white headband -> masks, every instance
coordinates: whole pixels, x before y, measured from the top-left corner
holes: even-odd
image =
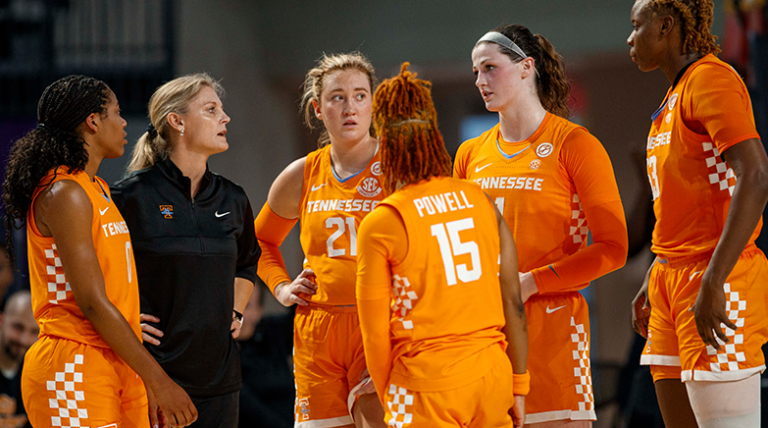
[[[490,31],[484,35],[477,41],[475,46],[482,42],[491,42],[505,47],[511,50],[522,58],[524,59],[528,57],[521,48],[505,35],[499,32],[494,31]]]

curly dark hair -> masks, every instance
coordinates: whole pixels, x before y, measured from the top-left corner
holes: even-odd
[[[713,11],[714,5],[712,0],[651,0],[645,5],[656,14],[670,14],[678,16],[681,22],[682,44],[683,53],[687,54],[695,52],[702,56],[712,53],[716,55],[721,52],[717,41],[718,37],[711,34],[711,28],[713,21]]]
[[[92,113],[107,114],[106,107],[109,102],[112,91],[105,83],[95,78],[79,75],[73,75],[59,79],[46,88],[40,98],[37,111],[38,126],[13,144],[6,169],[2,197],[5,207],[4,223],[6,230],[6,242],[11,263],[15,265],[15,257],[12,236],[13,229],[25,224],[26,216],[30,208],[33,195],[42,178],[52,169],[62,166],[68,167],[71,172],[83,171],[88,161],[88,155],[83,138],[77,132],[78,126]]]

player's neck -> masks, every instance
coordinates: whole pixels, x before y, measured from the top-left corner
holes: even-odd
[[[378,148],[378,141],[369,135],[359,141],[355,142],[332,142],[330,152],[332,165],[337,175],[342,179],[355,174],[367,166],[376,153]]]
[[[199,190],[202,179],[205,174],[207,167],[207,162],[208,156],[203,154],[191,152],[186,150],[175,150],[171,153],[170,158],[179,169],[185,177],[189,178],[191,182],[191,197],[194,198]]]
[[[537,97],[534,103],[532,100],[514,105],[503,110],[499,111],[500,131],[503,140],[509,142],[516,142],[525,140],[532,136],[540,126],[546,115],[546,111],[542,106]]]
[[[95,144],[85,137],[82,138],[86,141],[85,147],[88,154],[88,161],[83,171],[89,176],[92,182],[95,178],[95,177],[101,162],[104,156],[97,152]]]
[[[681,55],[672,53],[660,63],[659,67],[664,73],[671,85],[674,83],[680,71],[690,64],[702,58],[696,51],[695,53],[685,54]]]

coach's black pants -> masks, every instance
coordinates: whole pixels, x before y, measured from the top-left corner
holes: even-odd
[[[198,420],[189,427],[196,428],[238,428],[239,404],[239,391],[232,393],[218,396],[201,398],[199,397],[190,397],[193,403],[197,409],[198,413]]]

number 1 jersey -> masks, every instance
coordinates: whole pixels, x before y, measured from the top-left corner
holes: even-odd
[[[357,263],[357,228],[362,220],[384,197],[384,192],[380,182],[381,166],[378,152],[364,169],[356,174],[341,180],[333,169],[330,156],[331,148],[330,144],[307,155],[305,164],[302,194],[299,205],[301,226],[300,239],[305,256],[304,268],[310,268],[314,271],[318,288],[317,293],[308,300],[314,303],[332,305],[354,305],[356,301],[355,296],[355,286]]]

